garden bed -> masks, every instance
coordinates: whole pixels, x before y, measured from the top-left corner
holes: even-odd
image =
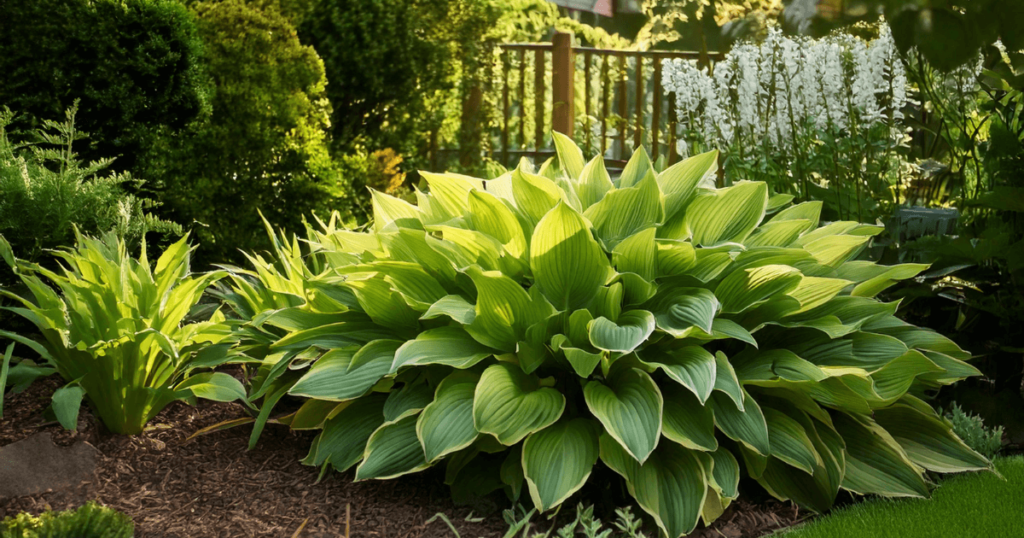
[[[429,537],[453,536],[451,530],[442,522],[425,523],[437,512],[446,513],[463,538],[504,535],[507,527],[499,511],[509,505],[501,493],[482,500],[474,507],[455,507],[443,482],[443,467],[389,481],[352,482],[351,473],[329,475],[317,485],[318,469],[300,465],[313,434],[292,432],[281,426],[268,425],[254,451],[246,451],[250,427],[244,426],[187,439],[195,431],[222,421],[247,415],[242,405],[201,401],[195,409],[177,401],[156,417],[144,434],[134,437],[109,435],[85,407],[81,411],[78,433],[66,431],[56,424],[40,426],[41,414],[61,381],[51,376],[6,400],[0,426],[0,447],[39,433],[50,433],[57,444],[66,446],[84,440],[100,450],[95,479],[76,488],[0,500],[0,516],[74,508],[91,499],[126,513],[136,522],[136,537],[342,536],[346,528],[346,508],[351,509],[350,536]],[[757,505],[740,499],[709,529],[699,529],[690,536],[739,538],[754,537],[801,520],[807,514],[790,505],[771,500]],[[608,523],[614,513],[599,507],[596,515]],[[476,513],[491,512],[481,520],[466,521],[475,507]],[[533,518],[545,531],[550,524],[546,519]],[[585,501],[601,503],[599,497]]]

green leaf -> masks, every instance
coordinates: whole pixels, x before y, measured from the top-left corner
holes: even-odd
[[[611,436],[603,435],[600,441],[600,457],[603,462],[626,479],[627,489],[641,507],[652,516],[664,535],[674,538],[690,533],[696,527],[707,492],[707,478],[702,464],[692,451],[670,442],[662,443],[644,464],[638,464]]]
[[[453,320],[463,325],[471,325],[476,317],[475,306],[467,301],[462,297],[458,295],[448,295],[443,297],[431,305],[425,314],[421,316],[420,320],[434,319],[441,316],[447,316]]]
[[[367,442],[362,463],[356,468],[355,481],[371,479],[391,479],[427,468],[429,464],[427,463],[416,433],[417,419],[416,415],[407,415],[395,422],[384,423],[372,434]]]
[[[823,204],[823,201],[808,201],[792,206],[781,211],[768,222],[773,223],[796,220],[806,220],[804,232],[813,230],[818,227],[820,220],[820,215]]]
[[[394,353],[388,372],[394,373],[405,367],[439,364],[461,369],[472,367],[493,354],[494,350],[481,344],[461,327],[452,325],[423,331],[416,339],[405,342]]]
[[[485,272],[471,266],[466,271],[476,286],[477,292],[476,315],[472,323],[464,329],[479,342],[492,348],[507,352],[515,352],[518,342],[525,340],[527,329],[534,324],[546,319],[554,313],[554,309],[544,297],[534,291],[528,292],[516,281],[498,272]]]
[[[582,378],[586,378],[591,375],[603,357],[603,353],[591,353],[578,348],[566,347],[562,346],[561,349],[564,354],[567,361],[569,362],[576,374]]]
[[[590,344],[599,349],[624,353],[630,353],[645,342],[655,329],[655,318],[650,312],[643,310],[633,310],[622,313],[616,323],[604,317],[599,317],[590,323],[589,332]]]
[[[718,150],[712,150],[686,159],[669,167],[657,176],[657,181],[665,197],[665,212],[666,218],[671,218],[688,204],[696,193],[698,186],[708,181],[713,181],[718,169],[717,163],[718,155]]]
[[[523,445],[522,467],[534,505],[542,512],[556,507],[584,485],[599,455],[599,443],[600,427],[590,419],[577,418],[572,420],[557,423],[529,436]]]
[[[955,435],[943,421],[933,414],[925,414],[907,405],[898,404],[888,408],[875,410],[874,417],[878,424],[887,430],[892,437],[903,449],[912,462],[931,471],[945,473],[960,472],[987,469],[992,464],[982,456],[971,449]]]
[[[461,217],[469,207],[468,195],[473,189],[483,189],[482,180],[456,174],[436,174],[420,170],[420,174],[429,186],[431,199],[439,204],[446,215],[453,217]]]
[[[885,267],[884,271],[856,285],[850,294],[853,296],[864,297],[874,297],[879,293],[890,287],[901,280],[906,280],[914,277],[929,267],[927,264],[900,264],[895,266]]]
[[[530,264],[535,280],[558,311],[573,310],[586,306],[599,288],[607,281],[609,266],[607,257],[592,236],[586,221],[581,215],[564,203],[560,203],[538,223],[533,235],[530,251]]]
[[[639,183],[649,175],[653,176],[654,172],[653,166],[644,147],[637,148],[627,162],[619,178],[618,187],[624,189],[631,187]]]
[[[468,213],[473,227],[477,230],[491,236],[503,245],[508,253],[517,258],[523,257],[527,252],[527,238],[518,219],[511,209],[500,199],[489,193],[483,191],[473,190],[469,195],[470,212]]]
[[[175,387],[175,391],[188,389],[197,397],[220,402],[231,402],[237,400],[247,402],[245,389],[240,381],[228,374],[221,372],[206,372],[191,376]]]
[[[82,401],[85,394],[85,389],[80,386],[70,384],[56,390],[52,396],[52,407],[55,415],[59,423],[67,430],[77,430],[77,420]]]
[[[480,377],[477,373],[457,370],[444,379],[438,386],[433,402],[426,406],[420,415],[417,424],[417,433],[423,447],[427,462],[433,463],[444,456],[470,446],[477,437],[478,433],[473,423],[473,400],[476,387]]]
[[[909,460],[901,446],[883,429],[866,416],[853,416],[843,413],[837,413],[832,416],[835,428],[846,444],[847,464],[846,473],[841,484],[843,488],[863,495],[874,494],[896,497],[928,497],[929,489],[922,476],[922,472]]]
[[[565,397],[557,390],[541,386],[536,376],[526,374],[515,364],[499,363],[490,366],[485,370],[476,388],[473,405],[474,424],[479,432],[493,434],[503,445],[510,446],[517,443],[529,434],[553,424],[562,414],[565,404]]]
[[[389,393],[383,409],[384,418],[386,422],[395,422],[407,416],[418,414],[423,409],[433,401],[434,394],[430,386],[422,376],[415,381],[404,384],[400,390],[393,390]]]
[[[655,177],[651,174],[634,186],[610,191],[598,202],[591,206],[585,211],[584,216],[592,222],[597,235],[603,243],[606,249],[611,250],[624,239],[642,230],[655,226],[663,220],[664,210],[660,191]]]
[[[666,373],[668,377],[688,389],[699,401],[702,406],[715,386],[717,369],[715,357],[701,346],[686,346],[684,347],[650,354],[646,353],[640,358],[642,362],[653,367],[660,368]]]
[[[739,409],[731,399],[719,392],[714,392],[708,402],[714,412],[716,424],[721,431],[731,439],[740,442],[745,446],[761,455],[768,456],[771,451],[767,424],[760,408],[754,399],[744,391],[743,410]]]
[[[647,373],[635,368],[620,371],[607,380],[607,384],[596,380],[588,381],[584,388],[584,394],[588,407],[597,419],[604,425],[606,432],[625,448],[637,462],[642,463],[648,458],[658,444],[662,429],[663,399],[659,388]]]
[[[526,218],[529,228],[523,227],[529,237],[531,231],[543,217],[563,199],[564,194],[550,179],[527,172],[520,168],[512,172],[512,191],[517,206]]]
[[[751,307],[764,302],[776,295],[788,294],[798,287],[803,277],[798,269],[784,265],[767,265],[733,272],[720,283],[715,290],[715,295],[722,304],[722,313],[739,313]]]
[[[317,360],[309,370],[288,392],[293,395],[332,401],[343,401],[364,395],[382,378],[389,373],[395,352],[403,342],[396,340],[374,340],[361,348],[349,347],[329,351]]]
[[[373,394],[366,397],[355,400],[331,418],[326,421],[322,432],[314,443],[309,454],[303,462],[310,465],[318,466],[329,462],[338,472],[343,472],[362,460],[367,441],[373,432],[384,423],[383,409],[387,396],[383,394]]]
[[[698,399],[689,392],[676,390],[663,392],[664,396],[663,433],[665,437],[690,449],[704,451],[714,451],[719,447],[714,434],[714,415],[711,408],[702,404]]]
[[[730,242],[741,242],[745,240],[764,217],[768,199],[767,184],[760,182],[742,182],[733,186],[701,194],[686,208],[685,226],[691,233],[691,241],[696,245],[711,247]]]
[[[3,415],[3,399],[7,392],[7,382],[9,367],[12,356],[15,343],[11,342],[8,346],[0,363],[0,419]],[[0,241],[3,241],[2,236],[0,236]]]
[[[717,351],[714,356],[716,369],[716,374],[714,378],[714,389],[728,396],[740,411],[745,410],[745,402],[748,397],[742,389],[737,375],[734,368],[726,356],[722,351]]]
[[[422,228],[419,218],[420,212],[414,205],[389,195],[371,189],[371,199],[374,224],[374,229],[377,233],[396,228]]]
[[[696,327],[708,334],[712,334],[715,315],[721,306],[717,297],[709,290],[702,288],[677,288],[656,299],[656,306],[653,310],[656,317],[657,327],[678,338],[689,336],[692,328]]]
[[[602,155],[596,155],[593,159],[586,164],[581,173],[576,188],[582,207],[585,211],[591,206],[598,202],[610,191],[614,189],[614,187],[604,163],[604,159]]]
[[[572,139],[565,135],[556,131],[552,131],[552,137],[561,167],[568,176],[574,180],[581,176],[584,166],[584,160],[582,152]]]
[[[612,253],[612,262],[619,273],[634,273],[647,281],[653,281],[657,275],[657,248],[655,242],[655,236],[656,228],[652,227],[643,230],[627,238],[617,245]]]
[[[796,420],[777,410],[767,407],[762,410],[767,425],[771,451],[771,455],[809,474],[813,474],[816,467],[821,464],[821,459],[804,428]]]

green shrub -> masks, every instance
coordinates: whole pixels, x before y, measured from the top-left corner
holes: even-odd
[[[247,322],[238,333],[242,351],[262,361],[249,398],[264,398],[254,437],[285,393],[309,399],[288,421],[293,429],[321,429],[304,463],[344,470],[355,467],[355,480],[390,479],[447,461],[446,478],[456,496],[478,495],[503,487],[514,497],[525,491],[541,513],[556,507],[584,485],[599,460],[623,477],[628,490],[668,537],[676,537],[718,517],[737,495],[741,468],[774,495],[821,513],[832,505],[840,488],[860,494],[923,497],[931,492],[924,471],[951,472],[988,468],[990,463],[961,442],[919,395],[975,373],[965,352],[940,334],[904,323],[893,315],[898,305],[873,299],[878,292],[925,269],[920,265],[881,266],[855,259],[881,227],[850,222],[819,225],[820,201],[783,208],[792,198],[769,195],[765,183],[745,182],[715,190],[716,153],[705,153],[656,173],[644,151],[636,152],[616,182],[609,177],[600,155],[587,164],[571,140],[555,134],[560,165],[546,164],[538,175],[525,166],[489,182],[455,174],[421,173],[430,189],[414,204],[373,192],[374,226],[361,233],[337,228],[335,219],[308,233],[308,254],[297,239],[275,238],[277,260],[251,256],[254,271],[236,271],[227,300]]]
[[[331,107],[326,98],[324,68],[316,51],[300,42],[291,23],[271,5],[261,8],[259,4],[242,0],[195,2],[193,9],[206,50],[207,70],[216,87],[210,120],[181,135],[170,134],[160,138],[147,155],[140,172],[153,181],[153,188],[165,203],[164,215],[191,227],[203,246],[199,253],[205,261],[223,262],[240,258],[238,249],[264,248],[263,236],[254,236],[250,231],[260,225],[258,209],[276,224],[301,231],[302,216],[345,194],[327,150],[326,139]]]
[[[0,524],[0,538],[131,538],[134,534],[134,525],[129,517],[121,513],[93,502],[89,502],[74,511],[46,512],[37,517],[24,513],[5,518]]]
[[[983,419],[979,416],[968,413],[962,410],[958,404],[954,403],[952,408],[944,415],[952,424],[952,431],[973,450],[990,459],[996,455],[1002,447],[1003,426],[992,428],[985,425]]]
[[[119,156],[118,170],[133,170],[138,154],[147,148],[154,134],[161,129],[178,130],[209,114],[208,95],[211,89],[202,72],[202,47],[193,17],[184,6],[173,0],[32,0],[0,2],[0,18],[5,24],[0,39],[0,102],[41,122],[47,118],[59,117],[75,100],[81,100],[82,112],[79,119],[83,129],[93,134],[92,147],[83,152],[88,160]]]
[[[182,323],[207,287],[225,274],[210,273],[195,277],[189,275],[190,248],[185,237],[169,247],[151,268],[144,245],[139,258],[131,258],[124,243],[109,234],[101,240],[78,235],[76,248],[55,252],[63,263],[61,274],[15,258],[8,242],[0,235],[0,256],[9,264],[34,297],[30,300],[0,288],[0,294],[21,306],[9,309],[32,323],[42,336],[42,342],[0,329],[0,335],[32,348],[69,383],[53,394],[53,410],[63,426],[74,430],[83,396],[87,397],[97,415],[111,432],[122,434],[138,434],[148,421],[174,400],[202,397],[219,401],[244,400],[244,389],[238,381],[225,373],[190,373],[198,368],[212,368],[230,359],[228,344],[218,344],[229,332],[220,313],[201,323]],[[48,279],[60,292],[47,285],[40,277]]]
[[[148,230],[180,235],[182,230],[175,224],[157,219],[144,211],[151,205],[127,193],[125,187],[135,189],[142,183],[129,175],[106,172],[114,159],[106,159],[85,164],[79,157],[75,146],[88,136],[76,127],[77,103],[65,111],[65,122],[43,121],[44,128],[34,132],[37,141],[30,143],[12,141],[8,129],[16,115],[8,109],[0,110],[0,234],[7,238],[13,249],[30,261],[37,261],[44,249],[52,249],[71,244],[74,240],[74,227],[86,234],[96,235],[112,231],[132,244],[140,242]],[[12,276],[3,266],[0,270],[0,285],[9,282]]]

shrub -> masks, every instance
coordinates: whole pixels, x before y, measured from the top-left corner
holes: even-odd
[[[65,111],[65,122],[43,121],[44,128],[34,132],[38,141],[34,143],[18,143],[10,139],[8,128],[15,116],[8,108],[0,112],[0,233],[8,239],[14,249],[30,261],[36,261],[44,251],[73,243],[75,226],[85,234],[96,235],[111,231],[132,244],[137,244],[148,230],[180,235],[182,230],[175,224],[157,219],[144,211],[152,205],[125,192],[125,186],[136,189],[142,182],[126,174],[106,173],[114,159],[106,159],[85,164],[79,157],[74,146],[88,136],[76,127],[77,103]],[[0,284],[8,282],[12,276],[5,268],[0,269]]]
[[[202,45],[197,34],[194,19],[184,6],[173,0],[38,0],[29,2],[7,1],[0,3],[0,20],[4,20],[4,30],[0,35],[0,102],[38,120],[57,117],[76,100],[82,100],[80,123],[85,130],[94,134],[93,147],[84,152],[89,161],[120,155],[119,170],[133,170],[138,153],[146,149],[153,135],[161,129],[178,130],[209,113],[208,95],[210,87],[202,72]]]
[[[992,428],[985,425],[983,419],[979,416],[968,413],[962,410],[958,404],[954,403],[952,408],[943,416],[951,422],[953,432],[973,450],[990,459],[998,453],[1001,448],[1003,432],[1003,426]]]
[[[645,152],[635,153],[616,182],[609,177],[600,156],[587,163],[572,142],[556,133],[560,165],[546,164],[537,175],[527,165],[489,182],[453,174],[422,173],[430,192],[417,192],[417,206],[375,191],[373,228],[362,233],[337,229],[335,219],[308,233],[308,254],[296,239],[275,238],[277,260],[251,256],[255,271],[233,274],[234,290],[224,295],[239,314],[252,320],[236,335],[246,353],[263,361],[249,396],[264,399],[256,436],[278,400],[286,394],[310,399],[288,420],[293,429],[321,429],[304,463],[343,471],[354,467],[356,480],[394,478],[447,461],[446,479],[457,496],[480,494],[505,486],[513,497],[526,490],[540,512],[556,507],[584,485],[598,460],[622,476],[630,493],[668,536],[676,537],[718,517],[737,495],[741,468],[774,495],[820,513],[831,506],[840,488],[859,494],[924,497],[930,492],[924,471],[950,472],[988,468],[989,462],[962,443],[919,395],[977,372],[964,361],[970,356],[940,334],[904,323],[893,315],[898,305],[873,299],[879,291],[924,269],[921,265],[880,266],[855,259],[881,227],[850,222],[819,225],[820,201],[783,208],[791,198],[769,195],[765,183],[743,181],[723,189],[712,188],[717,154],[701,154],[656,174]]]
[[[121,513],[93,502],[89,502],[74,511],[46,512],[37,517],[24,513],[5,518],[0,524],[0,538],[131,538],[134,533],[134,525],[129,517]]]
[[[8,242],[0,235],[0,255],[12,268],[34,297],[27,299],[0,288],[0,294],[21,305],[10,310],[31,322],[43,337],[41,342],[0,329],[0,335],[32,348],[69,383],[53,394],[53,412],[64,427],[75,430],[82,397],[87,397],[100,419],[110,431],[120,434],[139,434],[147,422],[174,400],[200,397],[221,401],[244,400],[244,389],[238,381],[224,373],[193,373],[195,369],[216,367],[230,358],[225,344],[217,345],[229,332],[218,312],[207,322],[181,324],[209,284],[223,277],[223,273],[210,273],[195,277],[189,275],[190,248],[185,237],[169,247],[151,268],[144,244],[139,259],[130,257],[124,242],[109,234],[100,240],[78,235],[76,248],[54,253],[65,263],[60,274],[15,258]],[[43,282],[43,276],[59,289],[59,293]]]
[[[166,215],[184,224],[200,223],[192,229],[204,247],[199,253],[205,260],[227,261],[240,258],[237,249],[252,249],[265,246],[249,232],[260,225],[258,209],[276,224],[302,230],[301,216],[344,194],[325,145],[331,107],[326,98],[324,68],[315,50],[300,43],[293,25],[271,4],[264,7],[242,0],[197,2],[193,8],[206,50],[208,72],[216,87],[210,120],[181,135],[163,136],[147,155],[142,169],[166,203]]]

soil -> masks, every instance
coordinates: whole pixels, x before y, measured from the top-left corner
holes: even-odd
[[[138,538],[291,537],[363,536],[368,537],[448,537],[454,534],[441,520],[427,523],[436,513],[444,513],[464,538],[503,536],[508,527],[500,512],[510,504],[501,493],[474,503],[474,508],[452,504],[441,467],[389,481],[352,482],[352,473],[330,474],[317,484],[318,470],[300,464],[314,435],[309,432],[293,432],[283,426],[268,425],[254,451],[246,450],[251,426],[240,426],[187,439],[199,429],[228,420],[248,416],[243,405],[201,401],[196,408],[177,401],[158,415],[143,434],[131,437],[108,434],[86,407],[80,411],[78,432],[65,431],[56,423],[41,423],[52,392],[62,384],[59,378],[39,380],[22,393],[7,397],[0,422],[0,447],[41,432],[50,432],[56,444],[65,446],[84,440],[100,451],[95,478],[71,489],[0,500],[0,518],[24,511],[36,514],[46,510],[72,509],[91,499],[126,513],[134,520]],[[739,500],[709,528],[700,527],[691,535],[703,538],[753,538],[800,521],[803,515],[791,504],[773,501],[751,502]],[[600,506],[601,500],[588,498],[584,502],[599,502],[596,515],[610,524],[613,506]],[[544,532],[553,523],[536,516],[537,530]],[[646,536],[658,536],[650,522],[645,527]],[[568,500],[567,507],[575,506],[577,499]]]

